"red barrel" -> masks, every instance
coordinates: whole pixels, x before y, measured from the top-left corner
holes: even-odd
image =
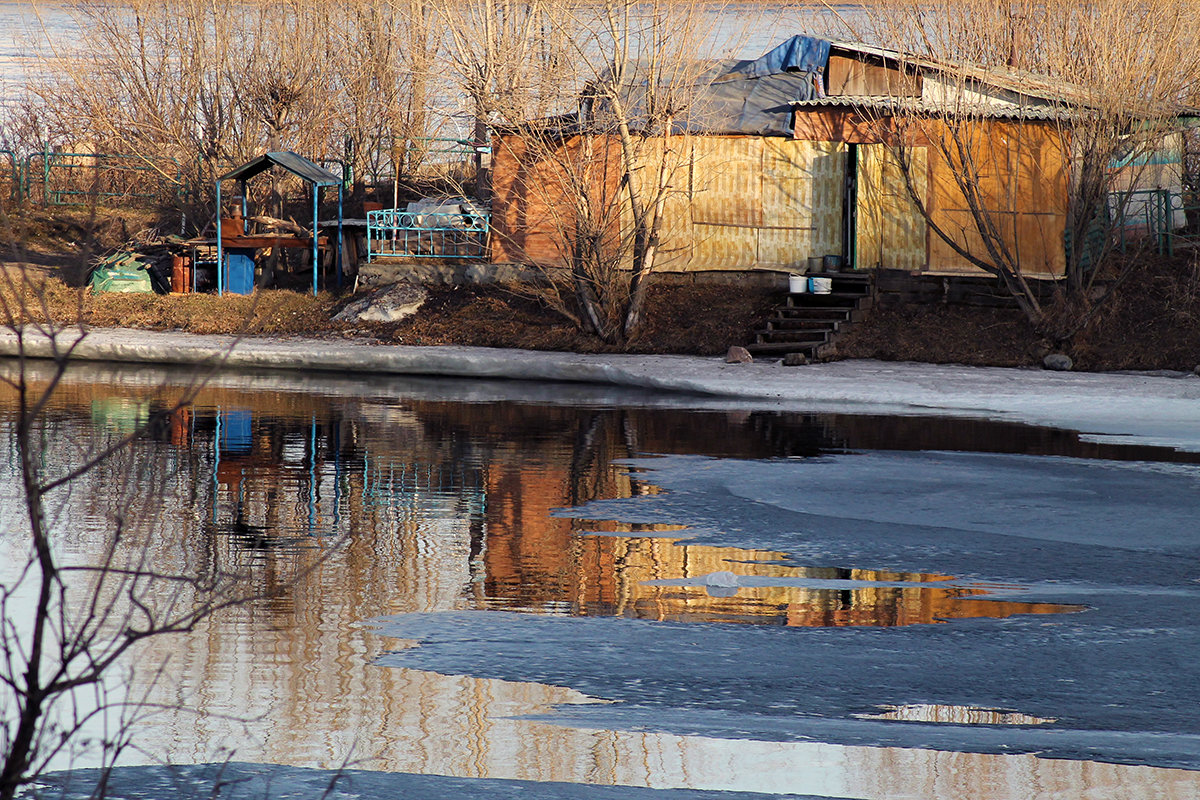
[[[183,256],[173,256],[171,288],[172,293],[188,293],[192,291],[192,280],[190,258]]]

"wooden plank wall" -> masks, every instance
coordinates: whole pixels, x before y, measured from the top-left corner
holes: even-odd
[[[847,143],[741,135],[660,139],[667,150],[671,190],[664,211],[660,267],[665,271],[791,269],[804,266],[808,257],[842,253],[843,204]],[[1068,171],[1061,137],[1053,125],[985,120],[972,123],[968,135],[984,205],[996,223],[1003,243],[1019,256],[1024,272],[1031,277],[1057,277],[1063,275]],[[573,204],[563,186],[566,170],[578,168],[580,140],[570,139],[559,153],[535,158],[517,137],[502,137],[493,162],[493,260],[563,264],[563,236],[570,226]],[[982,273],[928,227],[911,201],[894,156],[883,143],[859,143],[858,152],[856,263],[861,268],[878,267],[969,275]],[[912,156],[918,166],[914,177],[931,218],[961,246],[986,258],[987,251],[955,175],[956,169],[940,147],[938,137],[949,136],[942,122],[926,120]],[[617,142],[599,140],[592,170],[594,203],[613,203],[619,196]],[[638,174],[641,181],[656,174],[656,166],[648,162]],[[614,214],[610,235],[616,237],[626,218]]]
[[[973,172],[977,177],[978,193],[989,218],[995,221],[1002,244],[1015,254],[1025,275],[1042,278],[1061,277],[1066,269],[1063,233],[1066,225],[1068,168],[1061,134],[1052,124],[1022,123],[989,120],[970,123],[959,136],[968,145],[975,167],[965,171],[942,152],[935,152],[929,163],[930,200],[928,209],[932,220],[961,247],[986,258],[988,251],[956,175]],[[932,231],[929,237],[929,271],[956,274],[983,274]],[[950,137],[945,127],[931,121],[927,124],[931,150],[940,150],[937,137]]]
[[[868,63],[856,58],[835,55],[831,55],[828,62],[827,95],[833,96],[918,97],[922,95],[923,80],[921,75],[910,69],[907,75],[895,67]]]
[[[842,191],[845,173],[845,146],[838,143],[800,141],[770,137],[698,137],[693,140],[693,151],[690,213],[695,240],[692,257],[683,270],[734,270],[754,267],[788,269],[804,266],[808,257],[842,253]]]
[[[493,155],[490,258],[493,263],[530,263],[549,266],[565,266],[567,259],[566,242],[574,229],[575,207],[571,186],[590,185],[592,194],[590,201],[601,207],[619,208],[613,201],[620,189],[617,150],[619,145],[615,140],[593,139],[591,159],[585,158],[582,140],[576,136],[555,147],[531,146],[518,135],[500,136]],[[619,235],[620,221],[615,214],[609,222],[608,238],[613,239]]]

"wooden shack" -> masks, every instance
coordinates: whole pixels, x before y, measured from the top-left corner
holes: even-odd
[[[730,63],[728,75],[712,85],[722,94],[713,118],[661,140],[661,148],[671,153],[671,189],[665,205],[659,271],[671,272],[799,270],[813,257],[837,256],[856,269],[887,268],[942,275],[982,274],[937,232],[938,227],[970,254],[988,256],[957,175],[962,171],[944,155],[938,138],[955,135],[970,142],[976,164],[977,194],[1028,278],[1058,278],[1064,274],[1071,162],[1070,89],[1026,74],[937,64],[878,48],[795,36],[759,61]],[[554,153],[529,148],[526,134],[514,130],[498,136],[493,166],[493,261],[564,265],[564,238],[572,230],[571,204],[559,178],[571,150],[582,147],[578,125]],[[1118,188],[1123,191],[1147,188],[1180,189],[1182,172],[1180,148],[1167,141],[1152,170],[1128,171]],[[613,198],[618,191],[615,168],[595,170],[597,198]],[[809,55],[799,70],[776,56],[787,47]],[[721,115],[739,93],[747,114]],[[614,141],[588,144],[615,159]],[[911,201],[910,188],[924,199],[924,211]]]

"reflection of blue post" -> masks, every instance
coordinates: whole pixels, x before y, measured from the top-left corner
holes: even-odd
[[[371,484],[370,458],[368,446],[364,446],[363,453],[362,472],[363,500],[373,500],[373,488]]]
[[[335,481],[334,488],[335,492],[333,512],[334,532],[335,536],[340,530],[341,475],[340,448],[340,425],[335,425],[333,432],[333,444],[335,460]]]
[[[216,424],[213,442],[213,448],[214,456],[212,481],[213,485],[212,516],[212,522],[215,526],[217,519],[217,505],[219,490],[219,480],[218,475],[220,460],[221,416],[220,407],[216,408]]]

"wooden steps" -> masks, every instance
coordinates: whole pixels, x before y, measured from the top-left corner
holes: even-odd
[[[776,306],[764,323],[765,327],[755,332],[755,341],[746,346],[750,353],[764,356],[800,353],[811,359],[818,359],[828,352],[836,335],[862,316],[871,307],[873,295],[872,274],[853,273],[816,273],[807,277],[831,278],[833,291],[827,294],[801,293],[787,293],[782,304]]]

